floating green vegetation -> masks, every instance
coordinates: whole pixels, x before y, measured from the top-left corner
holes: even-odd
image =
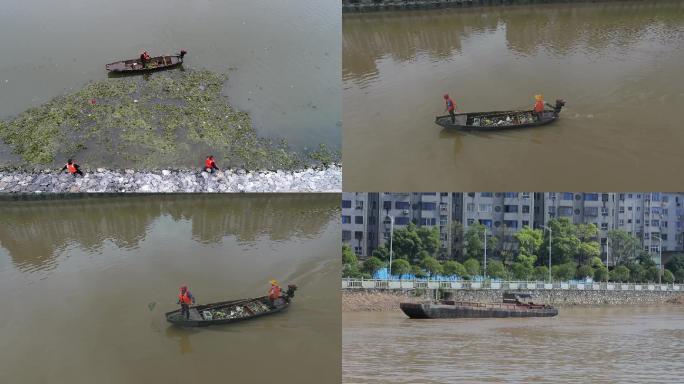
[[[140,76],[113,78],[89,84],[78,92],[56,98],[40,106],[27,110],[12,121],[0,122],[0,138],[13,148],[29,166],[44,165],[61,165],[65,157],[74,157],[92,166],[149,168],[193,166],[202,162],[205,154],[213,154],[224,167],[255,169],[293,169],[313,162],[328,164],[339,159],[339,155],[323,145],[317,150],[304,154],[292,151],[284,140],[276,143],[257,135],[251,124],[249,114],[233,109],[221,92],[227,76],[207,71],[186,70],[163,72],[146,77]]]

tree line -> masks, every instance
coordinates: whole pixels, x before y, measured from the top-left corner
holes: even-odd
[[[551,239],[551,278],[556,281],[591,278],[596,281],[631,282],[658,282],[660,271],[649,253],[643,249],[638,238],[625,231],[615,230],[608,231],[608,242],[613,265],[609,268],[602,262],[598,228],[592,224],[573,224],[566,217],[548,221],[548,230],[525,227],[516,232],[503,228],[494,235],[487,228],[487,259],[486,274],[488,278],[511,280],[549,280],[549,234]],[[392,239],[393,246],[392,275],[401,277],[410,274],[420,278],[438,275],[453,276],[468,279],[483,275],[484,244],[485,226],[477,223],[470,225],[465,232],[460,224],[455,223],[452,228],[452,235],[462,240],[454,253],[460,256],[451,258],[440,254],[440,237],[437,227],[417,227],[413,222],[405,227],[395,230]],[[342,250],[343,256],[343,277],[370,278],[379,270],[389,266],[389,249],[385,245],[375,249],[370,257],[360,262],[350,247],[345,245]],[[660,277],[663,283],[684,282],[684,255],[676,255],[667,263]]]

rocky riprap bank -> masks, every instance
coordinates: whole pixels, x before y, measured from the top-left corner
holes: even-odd
[[[317,169],[312,168],[292,171],[263,171],[225,170],[212,174],[195,170],[161,170],[157,171],[113,170],[99,168],[91,172],[84,170],[84,177],[48,170],[42,172],[0,171],[0,193],[118,193],[122,192],[141,193],[214,192],[340,192],[342,183],[342,166],[332,165],[325,168]]]
[[[414,9],[444,8],[498,5],[516,5],[531,4],[554,3],[570,3],[595,2],[595,0],[342,0],[343,12],[355,12],[374,11],[391,10]],[[602,0],[606,2],[611,0]]]
[[[684,293],[669,291],[592,291],[564,290],[535,291],[535,302],[550,304],[557,306],[584,305],[618,305],[679,304],[684,303]],[[412,291],[408,290],[398,291],[391,291],[363,290],[355,289],[353,290],[343,290],[342,307],[344,312],[367,311],[399,311],[399,302],[413,302],[430,299],[435,296],[435,291],[427,290]],[[491,303],[500,303],[502,299],[502,292],[497,290],[456,290],[444,292],[449,299],[460,301]]]

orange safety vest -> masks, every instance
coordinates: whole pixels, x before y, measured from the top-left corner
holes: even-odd
[[[453,111],[455,108],[455,103],[451,97],[450,97],[445,100],[445,101],[447,108],[449,111]]]
[[[206,168],[213,168],[214,164],[215,164],[214,160],[208,158],[205,160],[205,164]]]
[[[544,101],[542,100],[537,100],[534,107],[534,112],[542,112],[544,109]]]
[[[67,162],[66,166],[68,170],[71,174],[75,174],[77,172],[77,168],[76,167],[73,163],[69,164]]]
[[[279,286],[276,285],[271,287],[269,291],[269,299],[274,300],[280,297],[281,293],[281,290]]]
[[[180,292],[178,296],[181,303],[184,304],[190,305],[192,303],[192,299],[188,296],[188,291],[185,291],[185,293]]]

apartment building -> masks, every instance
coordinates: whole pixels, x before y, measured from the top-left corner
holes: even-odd
[[[587,192],[491,192],[443,193],[343,193],[342,214],[343,242],[350,245],[360,257],[368,257],[378,246],[389,243],[392,221],[396,230],[412,222],[421,227],[437,227],[440,233],[441,245],[441,255],[447,257],[458,257],[463,241],[452,229],[453,223],[461,223],[465,231],[472,224],[478,222],[488,227],[488,235],[499,235],[506,243],[515,244],[513,236],[517,231],[526,226],[540,228],[555,218],[565,217],[575,224],[595,224],[599,231],[598,239],[607,264],[611,264],[608,232],[613,229],[619,229],[629,232],[640,239],[644,250],[654,253],[654,261],[661,248],[663,252],[684,251],[684,193],[659,193],[621,192],[609,193]]]

